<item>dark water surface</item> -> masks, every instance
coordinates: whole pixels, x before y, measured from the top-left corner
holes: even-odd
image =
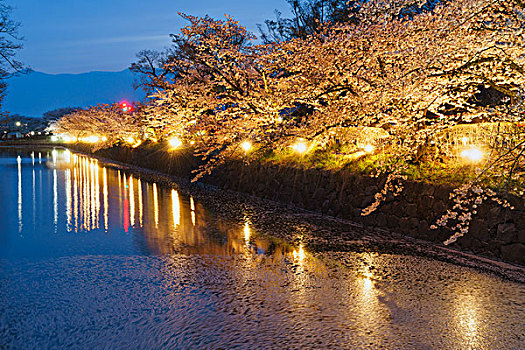
[[[314,348],[319,349],[525,349],[525,285],[508,281],[467,268],[416,257],[368,253],[312,253],[302,246],[291,246],[269,236],[270,232],[254,232],[249,217],[238,219],[218,217],[193,198],[177,190],[138,179],[124,172],[100,166],[96,160],[62,150],[0,148],[0,348],[27,349],[74,348],[91,349],[231,349],[235,348],[272,349]]]

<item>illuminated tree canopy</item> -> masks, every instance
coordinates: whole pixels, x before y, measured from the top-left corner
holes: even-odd
[[[239,151],[242,142],[249,140],[261,150],[283,149],[302,139],[321,148],[329,145],[335,131],[346,133],[346,141],[362,151],[366,143],[385,154],[377,168],[377,175],[387,178],[385,188],[363,213],[368,214],[378,207],[388,192],[399,193],[408,167],[426,162],[453,162],[462,156],[475,160],[477,152],[483,152],[483,162],[475,167],[476,174],[456,194],[462,203],[449,211],[439,224],[450,224],[462,234],[468,230],[469,217],[461,213],[476,211],[471,208],[480,198],[497,200],[496,196],[479,190],[486,185],[485,178],[499,174],[493,186],[499,191],[520,194],[524,171],[523,91],[525,80],[525,4],[518,0],[387,1],[374,0],[359,2],[359,10],[351,12],[353,21],[332,21],[304,35],[288,35],[282,40],[267,40],[262,44],[255,43],[255,36],[230,17],[220,20],[182,15],[189,23],[173,39],[173,47],[162,57],[144,51],[133,66],[151,90],[150,100],[131,116],[98,107],[62,118],[55,126],[57,132],[76,134],[81,130],[101,134],[111,133],[113,139],[133,133],[137,138],[147,134],[158,140],[176,136],[188,143],[208,162],[196,172],[196,180]],[[475,123],[490,126],[477,128],[478,136],[460,136],[458,129]],[[362,128],[369,128],[381,137],[366,138]]]

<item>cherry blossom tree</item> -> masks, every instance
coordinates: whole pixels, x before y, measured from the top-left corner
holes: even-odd
[[[59,130],[83,130],[82,125],[89,125],[94,133],[105,128],[118,138],[148,130],[157,140],[176,136],[190,143],[206,163],[194,173],[196,180],[239,151],[239,145],[248,139],[263,150],[286,148],[299,138],[320,146],[327,144],[331,130],[372,128],[383,131],[383,136],[364,141],[380,146],[385,155],[376,175],[386,177],[385,186],[362,214],[367,215],[374,211],[389,193],[401,193],[408,168],[435,159],[458,161],[460,152],[472,142],[450,141],[450,131],[457,126],[482,121],[491,125],[491,132],[481,146],[486,150],[481,164],[468,166],[476,175],[452,194],[456,203],[437,224],[450,225],[458,232],[450,241],[467,232],[470,220],[481,202],[491,199],[509,207],[496,193],[520,193],[524,170],[523,106],[525,21],[524,4],[519,0],[458,0],[442,1],[397,0],[393,1],[372,0],[361,3],[353,21],[322,25],[307,35],[292,36],[285,40],[256,44],[253,35],[230,16],[222,20],[180,14],[189,22],[173,39],[173,46],[165,56],[143,51],[134,67],[143,74],[152,92],[150,101],[132,116],[104,107],[67,116],[56,125]],[[495,192],[485,190],[489,179]]]

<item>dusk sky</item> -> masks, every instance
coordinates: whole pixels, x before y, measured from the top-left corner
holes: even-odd
[[[161,49],[170,45],[169,33],[176,33],[186,22],[176,14],[180,12],[198,16],[209,15],[215,18],[223,18],[225,14],[229,14],[258,35],[256,24],[275,17],[274,10],[278,9],[284,13],[288,14],[288,5],[285,0],[151,0],[147,1],[109,0],[8,0],[7,3],[14,7],[11,17],[21,23],[20,34],[25,37],[24,48],[17,57],[27,66],[37,71],[48,73],[77,73],[93,71],[119,71],[125,69],[134,61],[136,53],[143,49]]]

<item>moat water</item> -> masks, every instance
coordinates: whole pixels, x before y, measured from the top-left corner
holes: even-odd
[[[187,193],[138,178],[121,169],[104,167],[97,160],[60,149],[0,148],[0,349],[66,349],[336,349],[525,349],[525,285],[509,281],[471,269],[418,257],[374,253],[312,252],[302,245],[290,245],[252,227],[249,215],[242,218],[218,215]]]

